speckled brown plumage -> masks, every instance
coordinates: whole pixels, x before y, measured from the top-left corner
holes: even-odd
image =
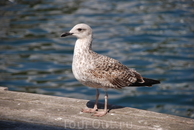
[[[108,88],[113,88],[117,89],[131,85],[131,84],[136,82],[137,80],[143,82],[144,82],[142,78],[137,72],[132,69],[130,69],[123,65],[119,62],[115,60],[105,56],[94,53],[93,55],[99,55],[97,59],[93,61],[95,62],[94,66],[94,69],[90,69],[89,72],[90,74],[91,72],[91,76],[95,78],[96,81],[94,82],[99,82],[101,86]]]

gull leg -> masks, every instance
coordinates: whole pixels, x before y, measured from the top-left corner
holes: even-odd
[[[108,110],[107,111],[108,101],[108,94],[106,90],[105,95],[105,99],[104,110],[102,111],[94,112],[96,113],[92,115],[95,116],[101,117],[107,114]]]
[[[82,112],[86,113],[90,113],[94,112],[98,110],[97,106],[98,102],[99,95],[99,91],[100,90],[96,89],[96,98],[94,106],[94,108],[92,109],[86,108],[88,109],[82,109]]]
[[[96,100],[94,106],[94,108],[92,108],[96,110],[95,111],[99,109],[97,107],[99,95],[99,91],[100,90],[96,89]]]

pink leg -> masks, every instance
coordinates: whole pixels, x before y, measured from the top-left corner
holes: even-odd
[[[108,96],[107,91],[105,95],[105,99],[104,110],[103,111],[99,111],[94,113],[93,116],[96,116],[101,117],[107,114],[108,110],[107,111],[108,100]]]
[[[98,110],[97,106],[98,102],[99,95],[99,91],[100,90],[96,89],[96,98],[94,106],[94,108],[92,109],[86,108],[88,109],[82,109],[82,112],[87,113],[92,113]]]

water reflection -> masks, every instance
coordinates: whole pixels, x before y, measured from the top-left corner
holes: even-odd
[[[120,105],[133,107],[182,116],[194,118],[193,112],[194,108],[193,102],[194,98],[193,80],[194,74],[194,54],[193,50],[194,34],[193,35],[194,28],[193,23],[194,19],[193,0],[178,1],[174,0],[168,1],[162,0],[158,1],[150,0],[141,1],[129,0],[113,1],[89,0],[85,1],[79,0],[58,0],[54,1],[44,0],[12,0],[13,2],[6,0],[0,1],[0,69],[0,85],[9,87],[10,90],[69,97],[85,99],[95,99],[95,90],[84,86],[77,82],[72,74],[71,67],[73,48],[75,38],[60,39],[60,34],[68,30],[77,23],[84,22],[92,26],[94,34],[93,49],[97,52],[115,58],[129,67],[134,68],[144,76],[161,80],[163,84],[150,88],[126,88],[123,90],[109,90],[110,103]],[[101,89],[102,97],[104,91]],[[103,103],[103,97],[100,99]]]

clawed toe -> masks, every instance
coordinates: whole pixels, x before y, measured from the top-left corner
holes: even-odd
[[[97,109],[92,109],[86,108],[88,109],[82,109],[81,111],[85,113],[93,113],[97,111]]]
[[[94,116],[101,117],[107,114],[107,111],[99,111],[97,112],[96,112],[92,115]]]

